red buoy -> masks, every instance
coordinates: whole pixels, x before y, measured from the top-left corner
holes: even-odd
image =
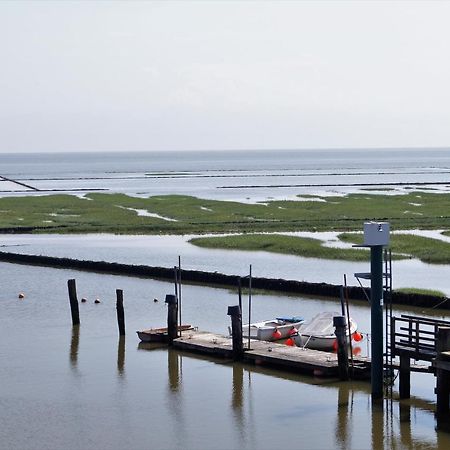
[[[363,336],[362,334],[358,332],[354,332],[352,336],[355,341],[358,342],[362,341],[363,340]]]
[[[338,343],[336,338],[333,342],[333,351],[335,351],[335,353],[338,349]]]
[[[291,337],[286,340],[285,345],[290,346],[295,346],[295,342],[294,341]]]
[[[272,334],[272,338],[275,340],[277,340],[281,339],[282,336],[280,331],[276,328],[275,329]]]
[[[294,327],[293,327],[288,331],[288,335],[291,336],[292,336],[298,333],[298,329],[297,329]]]

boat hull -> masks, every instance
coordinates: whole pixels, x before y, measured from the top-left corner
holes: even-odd
[[[136,332],[139,338],[143,342],[166,342],[168,337],[168,330],[166,326],[161,328],[149,329],[145,330],[137,331]],[[187,325],[182,325],[178,326],[178,331],[186,331],[195,328],[191,325],[185,324]]]
[[[252,339],[268,341],[272,341],[289,338],[293,329],[298,330],[303,323],[303,319],[290,322],[279,319],[264,321],[250,324],[250,338]],[[245,323],[242,327],[244,339],[249,337],[249,325]],[[280,334],[273,335],[276,329]],[[229,327],[230,336],[231,334],[231,327]]]

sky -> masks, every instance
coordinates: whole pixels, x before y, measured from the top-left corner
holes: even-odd
[[[450,1],[232,1],[17,1],[1,0],[0,5],[0,152],[133,151],[180,150],[351,148],[381,147],[450,147]]]

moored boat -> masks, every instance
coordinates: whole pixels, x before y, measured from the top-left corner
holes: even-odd
[[[167,340],[168,333],[168,329],[166,326],[161,328],[153,328],[145,330],[136,331],[139,338],[142,342],[163,342]],[[195,328],[192,325],[188,324],[178,325],[178,331],[185,331],[190,330]]]
[[[341,315],[339,313],[333,312],[322,312],[313,317],[310,321],[304,324],[299,331],[298,335],[293,338],[297,346],[306,348],[329,351],[335,349],[336,341],[335,328],[333,324],[333,317]],[[350,317],[350,334],[353,335],[357,330],[357,323]],[[347,334],[349,328],[347,323]]]
[[[288,338],[292,335],[297,333],[299,328],[305,320],[302,317],[295,316],[291,317],[279,317],[274,319],[257,322],[249,324],[242,325],[243,337],[249,338],[249,327],[250,329],[250,338],[259,340],[272,341]],[[229,327],[229,332],[231,336],[231,327]]]

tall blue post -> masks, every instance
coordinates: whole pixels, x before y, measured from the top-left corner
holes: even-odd
[[[371,353],[372,357],[371,362],[372,399],[378,399],[383,397],[383,270],[382,257],[383,245],[371,246],[371,340]]]

